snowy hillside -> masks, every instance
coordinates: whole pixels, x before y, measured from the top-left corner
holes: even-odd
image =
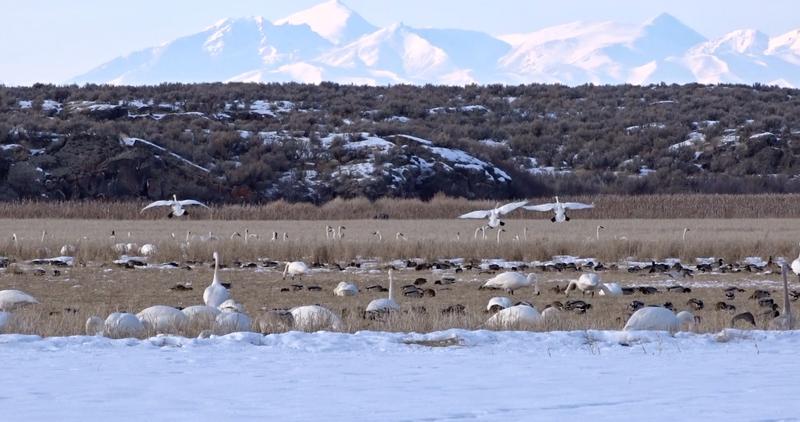
[[[800,86],[800,28],[772,38],[755,29],[735,30],[717,39],[708,40],[671,15],[662,14],[639,25],[610,22],[574,22],[520,34],[491,35],[476,31],[458,29],[416,28],[397,23],[381,28],[376,27],[338,0],[330,0],[273,22],[260,17],[226,19],[200,32],[154,47],[131,53],[101,65],[68,81],[73,83],[156,84],[163,82],[214,82],[218,81],[318,83],[324,81],[372,85],[403,83],[461,85],[472,83],[506,83],[618,84],[683,83],[763,83],[791,87]]]

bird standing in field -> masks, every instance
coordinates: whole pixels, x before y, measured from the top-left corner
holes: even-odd
[[[151,208],[164,206],[172,208],[170,212],[167,216],[169,218],[185,216],[189,215],[188,211],[183,207],[190,206],[201,206],[210,209],[208,206],[196,200],[191,199],[181,200],[177,200],[176,195],[173,195],[173,200],[161,200],[152,202],[142,209],[141,212]]]
[[[218,277],[219,257],[218,253],[214,251],[213,256],[215,261],[214,274],[212,282],[204,291],[203,297],[205,305],[215,308],[219,306],[231,297],[227,289],[221,283]]]

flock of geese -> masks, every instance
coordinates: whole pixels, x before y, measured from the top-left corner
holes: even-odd
[[[106,317],[92,316],[86,321],[85,330],[88,335],[100,335],[112,338],[143,337],[151,333],[178,334],[197,331],[203,337],[253,330],[253,320],[245,311],[244,306],[233,299],[229,290],[219,276],[220,258],[218,252],[213,252],[214,266],[213,278],[202,294],[203,303],[180,309],[163,305],[151,306],[137,313],[115,312]],[[265,333],[281,330],[321,331],[342,331],[345,326],[340,316],[329,309],[316,304],[299,306],[286,310],[269,310],[258,322],[258,329]],[[533,329],[542,327],[545,322],[557,320],[563,309],[549,304],[540,312],[533,304],[523,301],[515,303],[508,297],[498,296],[490,299],[485,309],[492,314],[483,326],[492,329]],[[689,311],[675,312],[667,306],[645,306],[641,303],[630,316],[622,330],[654,330],[674,332],[691,328],[700,321]],[[481,285],[480,289],[500,289],[511,295],[519,289],[532,288],[534,296],[540,294],[538,278],[534,272],[526,274],[515,271],[505,271],[490,278]],[[577,290],[584,294],[607,296],[622,296],[624,291],[617,283],[603,283],[596,272],[582,273],[578,278],[569,282],[563,293],[568,297],[571,292]],[[18,290],[1,290],[0,295],[0,333],[8,326],[14,311],[24,307],[40,304],[33,296]],[[794,319],[789,302],[788,273],[793,270],[800,277],[800,256],[789,265],[781,264],[784,295],[783,312],[776,312],[769,325],[773,329],[794,329]],[[365,316],[379,319],[400,311],[401,307],[394,298],[394,273],[391,268],[388,272],[388,296],[369,301],[365,309]],[[285,263],[282,277],[301,278],[312,270],[300,260]],[[335,296],[356,296],[359,291],[355,284],[342,281],[334,289]],[[732,321],[742,320],[754,323],[752,314],[748,312],[736,315]],[[694,300],[699,306],[702,310],[702,301]]]
[[[252,330],[254,321],[245,311],[244,306],[233,299],[229,290],[219,276],[220,256],[213,252],[214,270],[211,282],[202,294],[203,303],[180,309],[163,305],[151,306],[137,313],[115,312],[106,317],[92,316],[86,321],[85,330],[88,335],[101,335],[114,338],[141,337],[153,332],[175,334],[196,330],[202,336]],[[276,328],[310,331],[323,330],[343,331],[345,327],[341,317],[321,305],[304,305],[285,310],[268,311],[258,323],[261,332],[270,332]],[[547,305],[541,312],[532,304],[524,301],[515,303],[508,297],[498,296],[490,299],[486,308],[491,314],[484,327],[496,329],[531,328],[541,327],[545,321],[557,319],[561,311],[557,306]],[[528,206],[526,201],[498,204],[493,209],[472,211],[458,217],[466,219],[487,219],[487,224],[477,228],[474,237],[491,229],[497,229],[498,240],[505,224],[501,217],[519,208],[543,212],[553,212],[552,223],[570,221],[566,211],[592,208],[593,204],[560,201],[555,196],[555,202]],[[641,305],[630,315],[623,330],[660,330],[674,332],[691,327],[699,321],[690,311],[675,312],[664,306],[645,306]],[[596,272],[587,272],[570,281],[563,292],[568,298],[572,291],[603,296],[621,296],[626,292],[618,283],[603,283]],[[518,289],[532,288],[535,295],[540,294],[537,275],[532,272],[527,274],[507,270],[485,281],[480,288],[505,290],[511,296]],[[40,303],[34,297],[20,290],[1,290],[0,295],[0,332],[7,328],[15,310]],[[800,277],[800,256],[789,265],[781,264],[784,288],[784,305],[782,313],[777,312],[769,325],[774,328],[793,329],[794,319],[790,308],[787,275],[790,270]],[[390,269],[387,274],[389,284],[387,297],[372,300],[365,308],[365,315],[380,317],[400,311],[401,307],[394,298],[394,272]],[[191,199],[179,200],[174,195],[172,200],[156,201],[144,207],[141,212],[158,207],[169,207],[169,218],[189,215],[185,207],[196,206],[208,208],[205,204]],[[151,256],[158,250],[154,244],[115,243],[114,250],[120,253],[138,253],[143,256]],[[282,278],[301,278],[312,270],[302,260],[285,263]],[[333,290],[335,296],[355,296],[360,291],[355,284],[342,281]],[[325,226],[326,239],[342,239],[345,235],[345,226]],[[230,238],[242,237],[245,243],[259,237],[246,229],[243,234],[236,232]],[[76,247],[66,244],[60,252],[65,256],[73,255]],[[733,320],[753,320],[752,315],[739,314]],[[406,238],[399,231],[395,237],[399,240]],[[382,240],[381,232],[375,231],[373,235]],[[187,232],[187,242],[196,235]],[[598,238],[602,226],[597,226]],[[207,241],[214,236],[209,232]],[[277,239],[277,233],[273,233],[273,240]],[[683,232],[684,239],[688,229]]]

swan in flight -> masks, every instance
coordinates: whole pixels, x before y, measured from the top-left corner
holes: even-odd
[[[537,205],[527,206],[522,207],[527,210],[544,212],[551,211],[555,212],[555,216],[551,218],[551,222],[559,222],[569,221],[570,219],[566,214],[567,209],[586,209],[593,208],[594,204],[586,204],[575,202],[559,202],[558,196],[555,196],[555,202]]]
[[[633,313],[623,328],[625,331],[640,330],[666,331],[673,332],[679,331],[687,325],[690,326],[695,323],[695,318],[693,314],[687,311],[680,312],[676,315],[671,310],[661,307],[644,307]]]
[[[401,308],[393,298],[393,271],[389,270],[388,274],[389,278],[389,283],[388,298],[384,298],[372,300],[368,305],[365,312],[386,312],[395,311]]]
[[[513,294],[515,290],[533,285],[534,291],[537,295],[540,293],[536,274],[530,272],[527,276],[518,272],[504,272],[486,281],[480,288],[496,288],[503,289],[510,294]]]
[[[190,199],[182,200],[178,201],[176,195],[173,195],[173,200],[161,200],[152,202],[142,209],[141,212],[154,207],[166,206],[171,208],[171,212],[168,214],[168,218],[179,217],[185,215],[189,215],[188,211],[185,210],[184,207],[194,205],[201,206],[210,209],[208,206],[196,200]]]
[[[500,218],[501,216],[509,213],[521,207],[527,203],[527,201],[521,201],[519,202],[513,202],[500,206],[500,203],[497,203],[494,209],[473,211],[462,215],[457,218],[462,219],[488,219],[487,225],[481,227],[485,229],[497,228],[506,224]],[[475,235],[477,238],[477,230]]]
[[[227,289],[221,283],[218,277],[219,257],[218,253],[214,251],[213,256],[215,262],[213,279],[211,284],[204,290],[203,297],[204,303],[208,306],[216,308],[231,297]]]

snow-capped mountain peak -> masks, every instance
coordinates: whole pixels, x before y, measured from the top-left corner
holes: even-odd
[[[203,82],[226,81],[317,83],[323,81],[360,84],[426,83],[457,85],[472,83],[516,83],[610,84],[689,83],[778,83],[783,86],[800,86],[800,29],[772,38],[755,29],[736,30],[716,39],[708,40],[674,16],[664,13],[637,25],[608,21],[567,23],[530,32],[498,36],[465,29],[419,28],[397,23],[378,29],[338,0],[331,0],[293,14],[274,23],[260,17],[224,19],[201,31],[163,44],[119,57],[69,81],[73,83],[156,84],[163,82]]]
[[[308,25],[313,31],[334,44],[345,43],[378,29],[338,0],[330,0],[276,21],[276,25],[290,24],[295,25]]]
[[[708,41],[697,48],[707,54],[741,54],[752,55],[761,54],[765,52],[769,46],[769,37],[762,32],[755,29],[744,29],[731,32],[717,39]]]

